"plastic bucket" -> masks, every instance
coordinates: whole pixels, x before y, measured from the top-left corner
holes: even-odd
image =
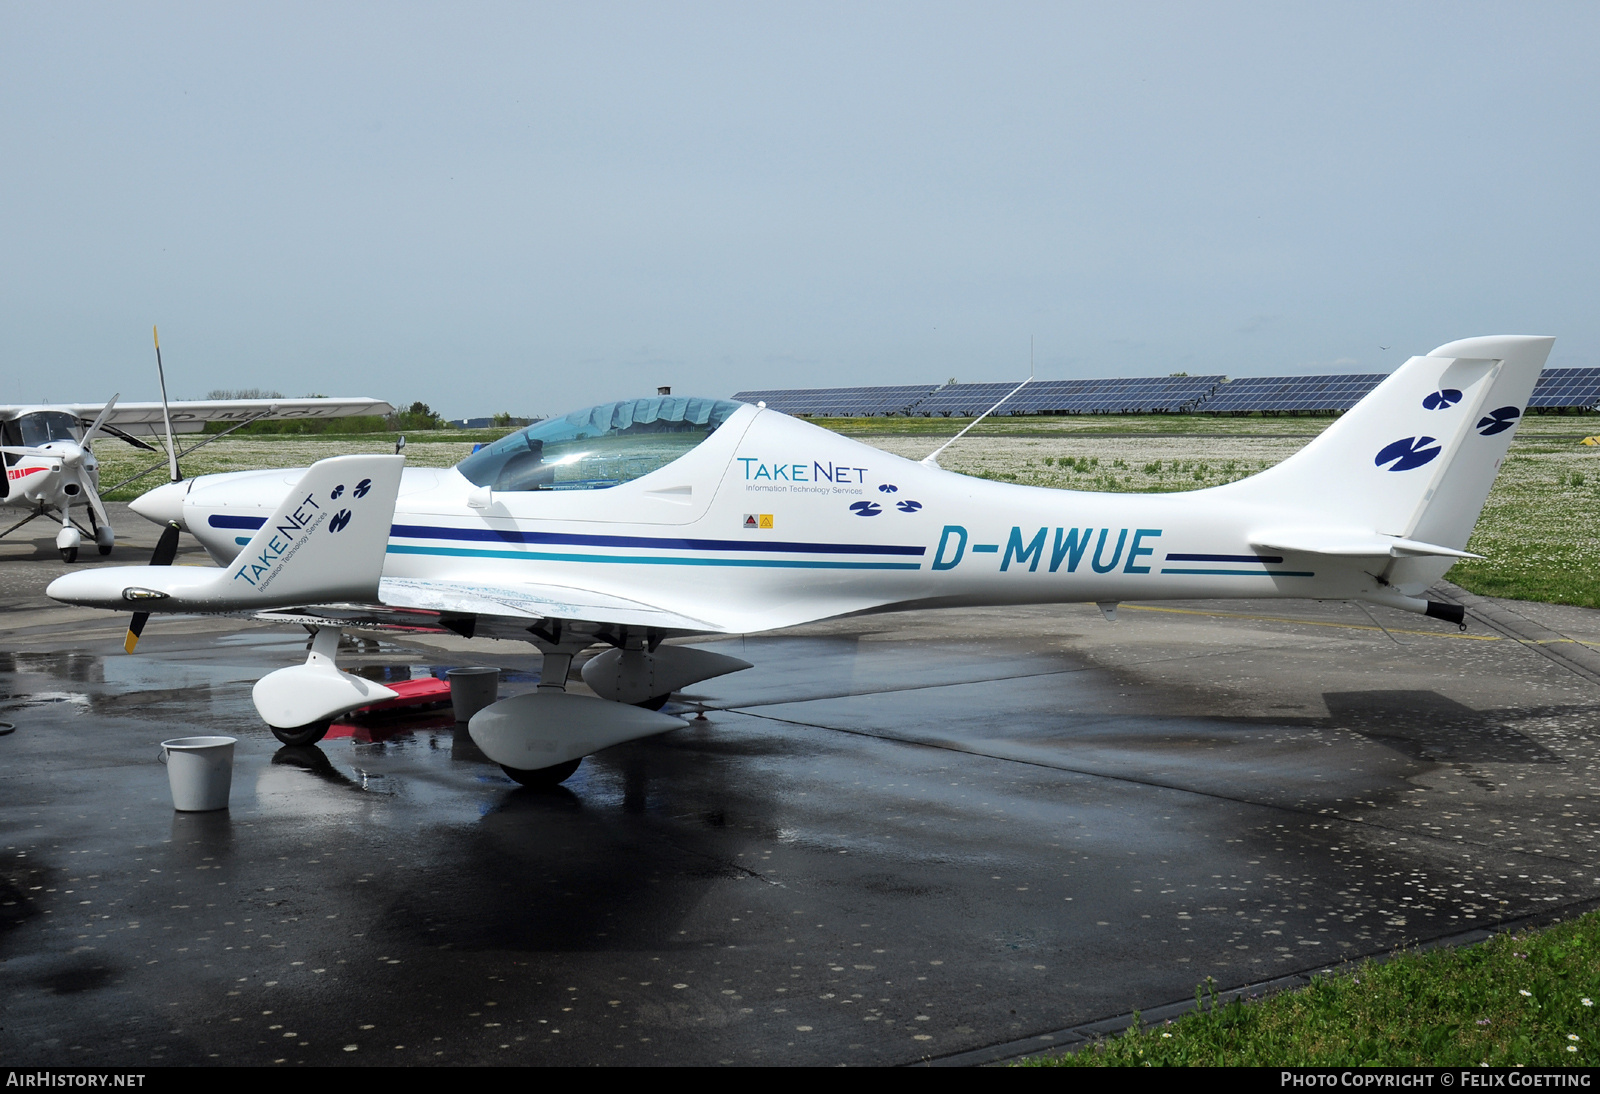
[[[235,738],[220,736],[201,736],[169,740],[161,743],[161,760],[168,768],[170,784],[175,810],[195,812],[226,809],[229,803]]]
[[[492,667],[466,667],[449,669],[446,674],[450,687],[452,705],[456,722],[467,723],[478,711],[494,703],[498,699],[499,669]]]

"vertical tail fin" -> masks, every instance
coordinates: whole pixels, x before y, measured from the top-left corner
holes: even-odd
[[[1234,500],[1269,502],[1319,525],[1362,529],[1456,549],[1464,549],[1555,339],[1535,336],[1491,336],[1456,341],[1408,361],[1300,452],[1257,476],[1218,489]]]

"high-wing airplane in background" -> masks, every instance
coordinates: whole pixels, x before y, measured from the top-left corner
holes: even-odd
[[[61,522],[55,543],[64,561],[74,562],[85,536],[105,555],[112,551],[116,538],[100,498],[99,467],[91,446],[104,433],[151,452],[159,451],[143,438],[166,437],[164,411],[170,415],[172,433],[195,433],[214,421],[239,425],[266,419],[318,419],[391,413],[391,405],[376,399],[322,398],[120,403],[115,396],[105,404],[0,405],[0,448],[6,473],[0,483],[0,506],[27,512],[22,520],[0,532],[3,538],[42,515]],[[78,527],[70,510],[81,506],[90,527]]]
[[[1294,456],[1250,479],[1182,494],[1097,494],[982,481],[906,460],[762,407],[716,400],[666,397],[611,403],[541,422],[499,440],[449,469],[404,469],[402,456],[338,456],[303,470],[214,475],[160,487],[133,503],[142,516],[197,535],[221,569],[156,566],[85,569],[54,581],[48,595],[66,602],[135,612],[128,649],[151,612],[232,612],[307,623],[316,628],[307,662],[269,672],[253,686],[256,708],[282,742],[313,743],[336,715],[395,694],[335,666],[341,627],[394,625],[530,642],[544,654],[540,689],[486,706],[468,725],[479,748],[522,783],[551,784],[568,777],[587,753],[685,724],[659,711],[671,691],[749,665],[721,654],[661,643],[670,636],[761,631],[855,613],[911,608],[1096,601],[1108,615],[1120,600],[1278,597],[1357,600],[1461,622],[1461,608],[1422,598],[1464,550],[1554,339],[1512,336],[1465,339],[1413,358]],[[572,656],[598,643],[612,648],[586,662],[581,676],[599,698],[564,691]]]

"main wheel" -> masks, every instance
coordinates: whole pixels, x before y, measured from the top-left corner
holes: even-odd
[[[75,563],[78,556],[78,547],[75,546],[67,548],[60,548],[60,555],[64,563]]]
[[[270,727],[273,734],[281,743],[291,746],[302,746],[315,744],[325,736],[331,725],[331,720],[312,723],[298,727],[286,728]]]
[[[517,769],[502,765],[502,770],[511,778],[523,786],[535,788],[553,788],[566,780],[577,770],[582,761],[582,757],[540,769]]]
[[[107,556],[113,551],[113,545],[97,545],[98,553],[102,556]]]

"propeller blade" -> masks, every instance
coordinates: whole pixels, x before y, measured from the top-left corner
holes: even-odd
[[[173,563],[179,543],[180,528],[176,522],[169,522],[164,529],[151,558],[150,565],[155,566],[169,566]]]
[[[77,480],[87,503],[94,515],[96,522],[100,525],[109,525],[111,522],[102,502],[91,480],[87,475],[83,475]]]
[[[115,393],[102,409],[82,438],[80,444],[86,448],[90,445],[101,430],[109,414],[120,397],[120,393]]]
[[[178,546],[180,530],[176,523],[169,522],[163,531],[151,559],[150,566],[170,566],[174,560]],[[134,652],[150,614],[146,612],[134,612],[131,618],[124,644],[125,651],[130,654]]]
[[[124,644],[125,652],[130,654],[134,652],[150,614],[146,612],[135,612],[131,618]]]
[[[181,481],[182,477],[177,458],[177,451],[172,430],[159,343],[158,329],[153,325],[153,336],[158,366],[158,374],[163,406],[163,413],[166,435],[166,441],[169,458],[170,481]]]

